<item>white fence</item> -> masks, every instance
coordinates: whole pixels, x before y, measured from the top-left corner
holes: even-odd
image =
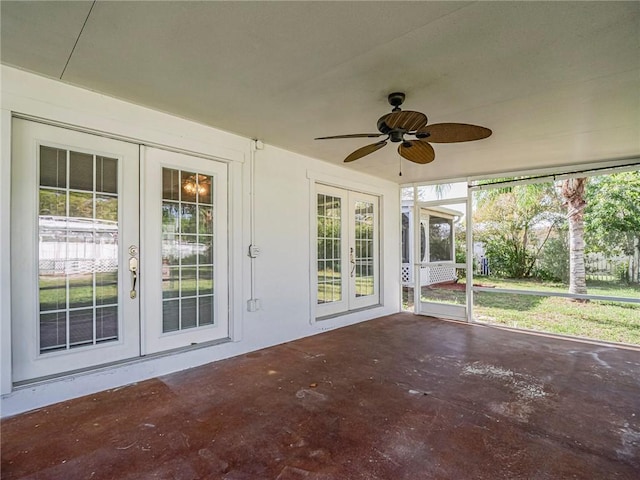
[[[640,273],[637,260],[632,256],[619,256],[608,258],[601,254],[587,254],[585,257],[585,265],[588,279],[595,280],[609,281],[618,280],[627,280],[635,283],[640,282]]]

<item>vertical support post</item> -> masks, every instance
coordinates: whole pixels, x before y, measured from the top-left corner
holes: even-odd
[[[414,313],[420,313],[421,289],[421,272],[420,241],[420,209],[418,203],[418,188],[416,184],[413,184],[413,210],[412,214],[413,238],[412,260],[413,272],[413,282],[414,304]]]
[[[467,217],[466,228],[466,257],[467,261],[466,274],[466,288],[467,310],[467,322],[473,322],[473,268],[474,264],[473,239],[473,191],[467,188],[467,198],[466,213]]]
[[[636,283],[640,283],[640,238],[636,237],[634,240],[634,250],[632,262],[632,270],[631,275],[632,281]]]
[[[11,111],[3,109],[0,113],[1,154],[0,159],[0,270],[0,325],[1,329],[0,338],[0,394],[6,394],[12,391],[11,350],[12,346],[11,321],[11,310],[10,306],[11,296],[10,265],[11,254],[10,247],[10,205],[11,153],[11,138],[12,134],[11,125]]]

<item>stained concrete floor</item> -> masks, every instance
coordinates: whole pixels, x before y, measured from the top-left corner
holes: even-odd
[[[635,479],[640,478],[640,352],[419,317],[408,314],[397,314],[179,373],[63,403],[2,421],[2,479],[7,479],[309,479]]]

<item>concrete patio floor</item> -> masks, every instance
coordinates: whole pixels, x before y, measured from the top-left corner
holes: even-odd
[[[118,389],[96,394],[2,420],[2,479],[312,479],[640,479],[640,351],[451,322],[401,313]]]

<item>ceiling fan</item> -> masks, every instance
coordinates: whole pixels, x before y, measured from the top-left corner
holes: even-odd
[[[394,107],[391,113],[384,115],[378,119],[377,126],[379,133],[351,134],[315,138],[315,140],[350,138],[374,138],[386,136],[383,140],[357,149],[345,158],[343,162],[351,162],[374,152],[385,146],[389,141],[399,143],[398,152],[403,158],[418,164],[426,164],[432,162],[435,157],[435,152],[429,142],[440,143],[452,143],[478,140],[489,137],[492,133],[490,129],[474,125],[458,123],[442,123],[429,125],[426,115],[420,112],[407,110],[403,111],[399,108],[405,100],[405,94],[401,92],[395,92],[388,95],[388,103]],[[405,135],[413,135],[416,139],[405,139]]]

